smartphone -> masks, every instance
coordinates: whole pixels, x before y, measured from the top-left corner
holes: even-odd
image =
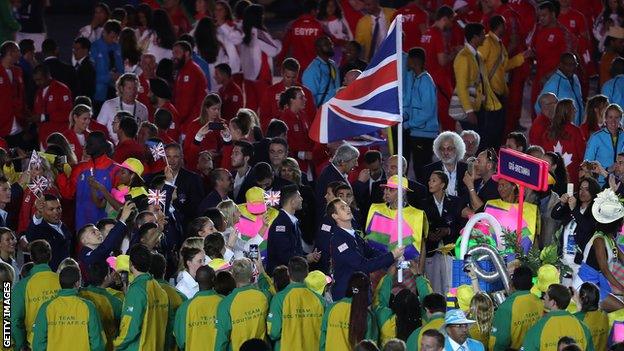
[[[62,164],[62,165],[67,163],[67,156],[63,155],[64,156],[57,156],[56,161],[57,163]]]
[[[567,186],[567,193],[569,196],[573,196],[574,190],[574,183],[568,183]]]
[[[129,273],[126,271],[121,271],[119,272],[121,277],[122,282],[122,286],[126,287],[127,285],[128,287],[129,280],[128,282],[128,277]]]
[[[254,244],[251,244],[249,248],[249,259],[256,261],[259,257],[259,250],[258,245]]]
[[[218,122],[209,122],[208,124],[208,128],[211,130],[219,131],[225,129],[225,127],[224,123]]]

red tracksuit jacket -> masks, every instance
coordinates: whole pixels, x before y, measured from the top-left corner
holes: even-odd
[[[73,105],[73,101],[71,92],[67,86],[56,80],[52,80],[45,94],[43,89],[38,89],[35,97],[34,108],[35,115],[39,116],[44,113],[47,117],[45,122],[39,122],[39,140],[45,147],[45,142],[48,136],[55,132],[61,133],[67,129],[69,124],[69,118]]]
[[[24,92],[24,85],[21,67],[13,66],[10,69],[12,73],[13,79],[11,80],[5,69],[0,69],[0,106],[3,106],[0,109],[0,138],[9,135],[12,127],[13,119],[16,118],[17,122],[21,122],[24,108],[24,103],[25,99]]]
[[[315,45],[315,41],[320,37],[324,35],[324,29],[321,23],[314,17],[308,14],[304,14],[293,21],[286,33],[282,43],[282,49],[277,59],[280,63],[291,49],[291,56],[298,60],[303,71],[317,55]]]
[[[189,59],[178,73],[174,88],[174,104],[178,111],[180,116],[180,123],[183,125],[189,123],[200,115],[202,103],[207,93],[207,80],[201,68],[195,63]]]

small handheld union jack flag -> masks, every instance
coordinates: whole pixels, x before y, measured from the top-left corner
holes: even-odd
[[[155,190],[149,189],[148,192],[148,204],[153,205],[161,204],[161,208],[165,206],[166,196],[166,191],[162,191],[157,189]]]
[[[28,169],[30,170],[31,167],[38,168],[40,168],[42,164],[42,159],[38,153],[36,152],[38,151],[33,150],[31,157],[29,161]]]
[[[43,192],[48,189],[50,184],[48,179],[42,176],[38,176],[32,180],[31,184],[27,185],[31,191],[35,196],[40,197],[36,194],[40,193],[39,194],[43,195]]]
[[[269,206],[275,207],[279,205],[280,201],[280,192],[278,191],[274,191],[268,190],[270,191],[265,192],[264,197],[266,205]]]
[[[153,147],[150,147],[150,151],[153,157],[154,161],[156,161],[160,159],[161,158],[166,158],[166,154],[165,152],[164,145],[161,143],[159,143]]]

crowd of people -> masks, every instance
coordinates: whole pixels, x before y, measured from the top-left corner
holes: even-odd
[[[143,1],[114,9],[103,3],[95,4],[92,20],[74,35],[70,64],[63,61],[56,38],[47,37],[44,18],[46,2],[42,0],[0,1],[0,186],[0,279],[10,290],[10,344],[2,344],[5,350],[404,350],[497,351],[624,350],[624,283],[624,247],[619,239],[624,217],[624,185],[624,0],[425,0],[403,1],[361,0],[303,0],[283,33],[264,25],[265,6],[248,0]],[[371,137],[320,144],[309,133],[319,108],[358,78],[381,45],[394,18],[403,17],[403,130],[388,128]],[[478,270],[452,253],[468,220],[477,213],[495,213],[508,231],[522,230],[521,249],[554,247],[569,273],[547,264],[536,269],[519,259],[508,263],[510,287],[502,299],[479,284]],[[501,147],[547,161],[549,174],[547,190],[520,192],[517,184],[499,177],[497,166]],[[517,209],[520,193],[524,193],[523,228],[504,217]],[[403,246],[397,242],[399,197],[404,197]],[[473,284],[457,282],[456,262],[464,273]],[[400,154],[397,150],[397,132],[407,140]],[[528,129],[520,124],[523,115],[532,120]],[[492,244],[500,249],[501,241],[493,233]]]

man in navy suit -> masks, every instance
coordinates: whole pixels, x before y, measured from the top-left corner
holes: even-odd
[[[327,206],[327,215],[332,218],[336,225],[331,227],[332,233],[330,240],[331,256],[334,280],[335,282],[332,288],[332,297],[336,301],[344,297],[348,282],[354,272],[361,271],[367,274],[382,269],[386,269],[393,264],[395,259],[402,256],[404,251],[404,247],[398,247],[390,252],[383,253],[374,249],[353,229],[351,221],[353,217],[350,207],[345,202],[340,199],[334,199]]]
[[[267,271],[271,275],[275,267],[282,265],[288,265],[289,260],[294,256],[301,256],[306,258],[309,263],[316,262],[320,259],[320,252],[316,251],[306,254],[303,249],[302,244],[302,235],[295,212],[301,209],[303,200],[298,190],[297,186],[293,184],[285,186],[281,189],[280,200],[281,210],[269,228],[268,234],[267,251]]]
[[[40,239],[47,241],[52,249],[52,256],[49,264],[51,269],[55,271],[62,260],[70,256],[70,247],[72,235],[66,225],[61,222],[62,208],[59,199],[55,196],[50,194],[46,194],[36,201],[37,211],[33,217],[29,227],[26,232],[25,239],[29,242]]]
[[[372,196],[374,190],[379,189],[381,184],[385,184],[387,178],[384,170],[381,152],[377,150],[370,150],[365,153],[364,157],[366,168],[362,169],[356,181],[352,184],[354,196],[359,208],[362,213],[366,214],[371,206],[373,197]]]
[[[209,208],[216,207],[220,202],[228,199],[228,194],[232,191],[233,177],[229,171],[223,168],[216,168],[211,171],[209,176],[210,182],[214,187],[212,191],[199,203],[198,214],[202,214]]]
[[[357,148],[345,143],[338,147],[330,163],[323,170],[316,181],[315,190],[316,197],[318,204],[318,208],[324,209],[326,205],[325,198],[326,189],[328,184],[334,181],[344,181],[348,183],[348,173],[358,165],[358,158],[360,154]]]

